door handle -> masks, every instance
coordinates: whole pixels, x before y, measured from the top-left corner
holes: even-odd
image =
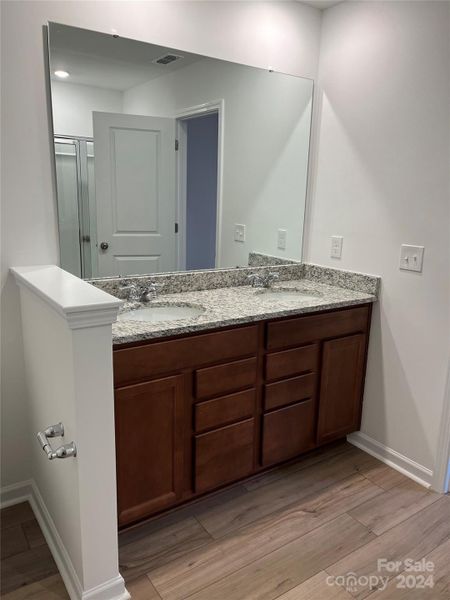
[[[107,242],[101,242],[100,245],[101,250],[106,251],[109,247],[109,243]]]

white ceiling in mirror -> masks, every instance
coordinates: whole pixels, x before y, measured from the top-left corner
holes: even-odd
[[[296,0],[302,4],[304,4],[323,10],[329,8],[338,4],[342,3],[344,0]]]
[[[69,73],[69,82],[119,91],[123,91],[150,80],[188,66],[203,58],[202,56],[182,52],[182,58],[168,64],[154,64],[154,60],[173,51],[169,48],[165,48],[134,40],[102,34],[97,32],[52,24],[51,36],[51,76],[53,80],[58,80],[55,71],[64,71]]]
[[[313,84],[312,80],[142,42],[58,24],[49,23],[49,55],[61,264],[63,268],[83,277],[94,277],[247,266],[250,253],[257,252],[272,257],[301,260],[308,163]],[[156,64],[154,60],[169,55],[168,64]],[[69,74],[64,79],[55,75],[57,71]]]

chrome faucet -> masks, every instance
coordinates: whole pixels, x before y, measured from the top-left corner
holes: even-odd
[[[141,294],[138,286],[134,283],[128,283],[130,284],[123,285],[119,288],[120,296],[129,302],[139,302]]]
[[[158,284],[152,281],[148,286],[144,288],[136,283],[132,282],[128,284],[121,286],[119,291],[124,297],[128,302],[135,302],[146,303],[153,300],[157,297],[158,290],[162,287],[162,284]]]
[[[273,282],[279,278],[279,273],[275,272],[268,272],[266,273],[253,273],[248,276],[248,278],[251,283],[252,287],[270,288]]]
[[[148,302],[156,299],[159,291],[163,284],[159,284],[155,282],[151,282],[147,288],[142,292],[140,300],[142,302]]]

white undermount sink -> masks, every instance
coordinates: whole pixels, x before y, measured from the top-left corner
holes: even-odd
[[[297,289],[268,288],[259,290],[254,294],[258,295],[258,300],[265,300],[273,302],[279,301],[282,302],[292,302],[317,300],[320,296],[311,292]]]
[[[172,321],[188,319],[200,316],[204,312],[204,308],[199,306],[184,304],[186,305],[152,304],[152,305],[124,312],[118,315],[118,321],[124,321],[157,322]]]

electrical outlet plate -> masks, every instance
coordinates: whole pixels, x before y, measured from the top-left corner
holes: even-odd
[[[234,229],[234,240],[237,242],[245,242],[246,236],[246,226],[243,224],[235,224]]]
[[[341,258],[342,254],[343,238],[342,236],[332,236],[331,239],[331,249],[330,256],[333,258]]]
[[[416,246],[403,244],[401,247],[400,260],[400,269],[405,270],[417,272],[422,272],[423,264],[424,246]]]
[[[278,229],[278,233],[277,244],[278,249],[284,250],[286,249],[287,235],[287,230],[285,229]]]

